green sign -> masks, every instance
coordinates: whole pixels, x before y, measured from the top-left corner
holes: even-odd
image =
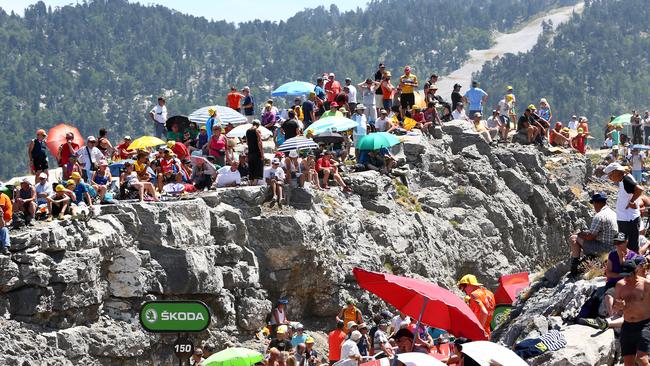
[[[155,333],[172,332],[200,332],[204,330],[209,326],[211,317],[208,307],[202,301],[173,301],[155,301],[145,302],[141,308],[139,318],[141,324],[146,331]]]

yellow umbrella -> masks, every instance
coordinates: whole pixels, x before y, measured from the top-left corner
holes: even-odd
[[[156,137],[152,136],[144,136],[134,140],[128,147],[129,150],[144,149],[150,147],[152,147],[166,144],[166,142]]]

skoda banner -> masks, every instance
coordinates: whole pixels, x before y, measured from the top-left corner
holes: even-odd
[[[140,323],[146,331],[156,333],[173,332],[177,333],[194,332],[200,332],[204,330],[209,326],[211,317],[208,307],[202,301],[150,301],[144,303],[140,311]]]

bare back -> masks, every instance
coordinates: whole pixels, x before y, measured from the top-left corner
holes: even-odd
[[[650,280],[638,275],[634,275],[634,277],[628,277],[621,280],[616,284],[615,293],[616,302],[623,302],[624,318],[625,322],[639,322],[650,318]]]

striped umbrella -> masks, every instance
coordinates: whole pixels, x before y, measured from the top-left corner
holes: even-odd
[[[205,124],[210,117],[210,114],[208,113],[208,109],[215,108],[217,112],[217,116],[223,126],[229,123],[235,125],[245,123],[248,121],[243,115],[236,111],[228,107],[216,105],[217,106],[207,106],[199,109],[193,112],[188,116],[189,120],[196,123]]]
[[[294,150],[318,149],[318,144],[311,139],[301,136],[297,136],[287,140],[280,146],[278,150],[283,152]]]

